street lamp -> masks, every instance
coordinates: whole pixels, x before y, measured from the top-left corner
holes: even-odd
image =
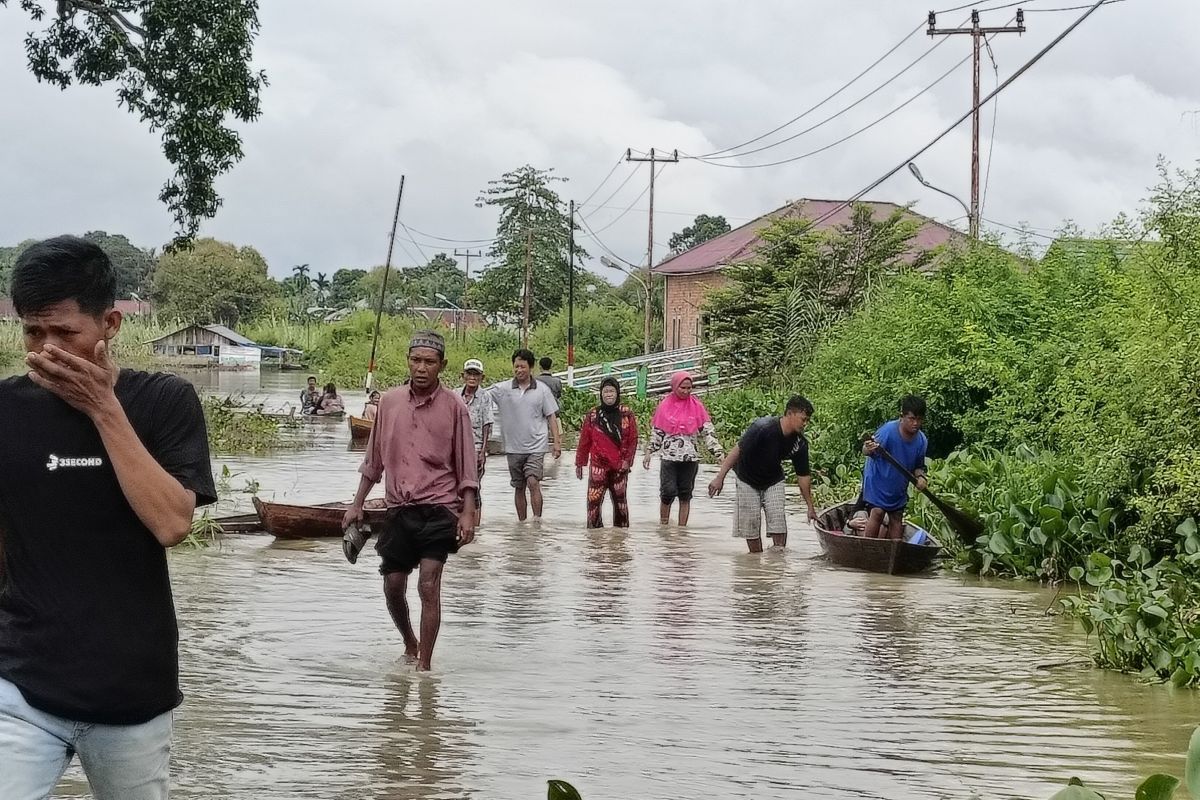
[[[607,257],[602,255],[599,260],[605,266],[622,272],[634,279],[643,290],[645,297],[644,313],[645,317],[644,350],[646,355],[650,355],[650,323],[652,303],[651,291],[646,282],[628,268],[635,265],[625,266]]]
[[[437,292],[435,297],[454,309],[454,325],[456,337],[465,339],[465,331],[460,328],[459,320],[461,314],[463,319],[463,323],[462,327],[465,328],[465,310],[447,298],[444,294]]]
[[[916,180],[926,187],[951,198],[960,204],[966,213],[971,230],[977,232],[978,228],[978,221],[974,219],[970,209],[967,204],[954,194],[933,185],[925,180],[920,170],[914,162],[908,162],[907,167]]]

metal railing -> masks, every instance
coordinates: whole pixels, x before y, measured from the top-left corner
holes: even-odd
[[[678,370],[688,370],[693,376],[693,386],[698,391],[732,385],[727,372],[701,347],[691,347],[575,368],[570,383],[574,388],[585,391],[597,391],[603,378],[612,376],[631,389],[636,386],[641,389],[644,379],[645,395],[661,395],[670,391],[670,378]],[[567,372],[559,372],[558,376],[567,384]]]

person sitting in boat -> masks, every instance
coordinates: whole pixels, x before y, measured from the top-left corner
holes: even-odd
[[[370,421],[374,421],[377,414],[380,395],[379,390],[372,390],[364,407],[362,415],[363,419]]]
[[[307,379],[307,383],[306,387],[300,394],[301,414],[314,414],[322,399],[322,393],[318,388],[317,377],[310,375]]]
[[[314,413],[317,415],[336,415],[344,413],[344,405],[342,399],[337,393],[336,387],[334,383],[330,382],[325,385],[324,392]]]
[[[904,528],[903,519],[908,500],[908,480],[904,474],[881,454],[882,449],[916,477],[918,490],[923,490],[927,483],[925,467],[927,448],[927,438],[921,430],[926,412],[926,401],[918,395],[908,395],[901,399],[899,417],[884,424],[863,446],[863,453],[868,456],[863,479],[862,501],[869,515],[863,535],[869,538],[902,539]]]

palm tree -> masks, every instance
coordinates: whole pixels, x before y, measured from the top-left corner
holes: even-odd
[[[326,274],[321,272],[318,272],[315,279],[312,281],[317,291],[318,300],[323,302],[329,288],[330,283]]]
[[[293,271],[294,275],[293,280],[298,290],[302,290],[308,287],[310,282],[308,277],[309,269],[308,263],[293,266]]]

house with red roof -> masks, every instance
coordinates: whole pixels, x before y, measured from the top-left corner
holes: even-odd
[[[670,350],[703,345],[705,322],[702,308],[707,295],[729,283],[723,271],[727,268],[751,260],[759,249],[761,231],[777,219],[792,218],[822,219],[816,229],[827,229],[848,223],[853,210],[844,201],[803,199],[793,202],[693,248],[670,256],[655,266],[653,272],[665,280],[664,313],[664,348]],[[910,243],[912,254],[931,250],[953,243],[966,243],[969,239],[965,233],[908,210],[908,215],[921,224]],[[874,219],[884,219],[903,207],[891,202],[862,201],[855,203],[872,207]]]

